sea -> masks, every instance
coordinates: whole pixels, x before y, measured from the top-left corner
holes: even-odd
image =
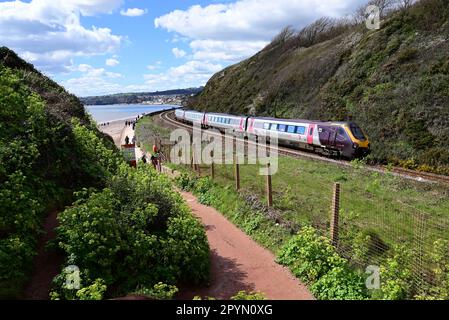
[[[153,105],[131,104],[116,104],[114,105],[95,105],[85,106],[87,112],[92,115],[92,116],[97,123],[112,122],[112,121],[128,119],[147,114],[159,111],[172,109],[174,108],[178,108],[181,106],[173,105]]]

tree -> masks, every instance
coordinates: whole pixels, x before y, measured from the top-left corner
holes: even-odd
[[[273,46],[283,43],[284,43],[293,37],[295,34],[296,33],[292,26],[288,26],[281,30],[281,31],[278,35],[274,37],[271,43]]]

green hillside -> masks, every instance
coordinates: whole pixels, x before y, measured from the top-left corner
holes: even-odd
[[[22,60],[13,52],[4,47],[0,49],[0,243],[0,298],[18,297],[28,278],[33,264],[36,240],[41,228],[41,222],[48,212],[60,209],[73,201],[73,192],[83,188],[102,187],[108,178],[117,168],[121,160],[118,152],[110,139],[105,138],[87,116],[82,105],[76,97],[67,93],[64,89]]]
[[[190,107],[202,110],[241,114],[322,120],[354,120],[366,131],[372,142],[373,152],[370,161],[399,164],[408,167],[449,174],[449,8],[445,0],[422,0],[407,11],[395,11],[384,20],[380,30],[368,30],[364,25],[353,25],[327,20],[321,20],[299,32],[285,31],[258,54],[213,76],[202,93],[190,101]]]
[[[50,293],[39,287],[40,293],[53,299],[92,300],[121,297],[133,293],[159,299],[169,299],[178,291],[176,284],[202,284],[209,279],[209,247],[205,231],[178,193],[173,190],[170,180],[159,174],[150,166],[140,166],[137,170],[128,166],[110,138],[104,137],[86,114],[80,100],[43,75],[6,48],[0,48],[0,299],[23,298],[28,284],[37,282],[31,274],[54,267],[50,261],[42,268],[32,260],[43,251],[36,248],[37,240],[42,233],[44,219],[56,213],[59,226],[55,229],[56,237],[47,242],[47,250],[58,252],[65,260],[53,282]],[[80,273],[80,287],[67,289],[67,272],[65,266],[78,266]],[[44,285],[39,277],[38,285]]]

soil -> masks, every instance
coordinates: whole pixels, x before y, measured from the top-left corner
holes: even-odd
[[[46,246],[48,242],[56,237],[56,233],[55,229],[58,225],[57,217],[59,212],[53,210],[47,217],[43,225],[44,233],[39,239],[37,247],[37,255],[34,260],[33,274],[29,283],[24,292],[24,298],[28,300],[48,300],[53,278],[60,272],[64,258],[62,254],[53,250],[47,250]]]

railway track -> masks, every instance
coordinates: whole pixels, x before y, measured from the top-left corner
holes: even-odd
[[[397,167],[389,168],[379,165],[365,167],[370,171],[384,174],[388,172],[395,176],[398,176],[403,178],[420,182],[431,183],[440,183],[449,184],[449,176],[445,176],[429,173],[416,171]],[[351,163],[347,161],[327,158],[307,152],[283,147],[273,147],[279,154],[291,157],[313,160],[329,163],[344,167],[352,167]],[[192,132],[192,128],[191,126],[180,122],[175,119],[173,110],[159,114],[161,120],[176,127],[182,127]],[[244,139],[236,138],[240,141]]]

